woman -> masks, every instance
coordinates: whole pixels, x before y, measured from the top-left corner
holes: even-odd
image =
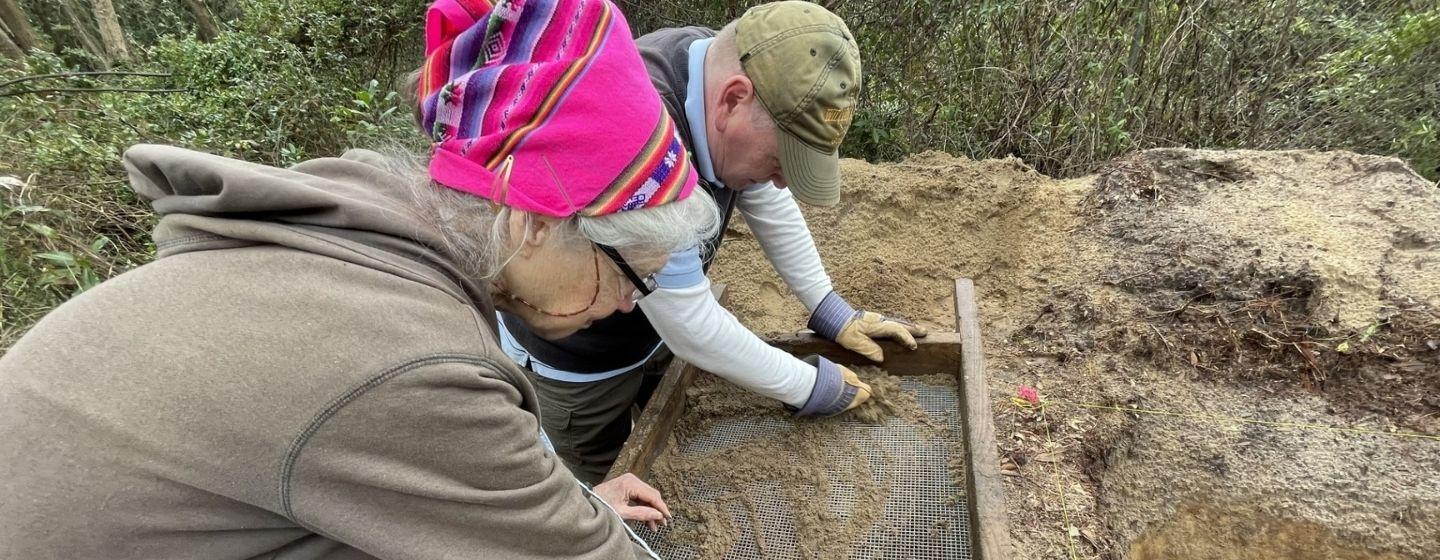
[[[159,259],[98,286],[54,310],[0,360],[0,558],[628,558],[640,555],[620,517],[660,523],[668,513],[657,492],[629,475],[589,489],[579,484],[542,442],[535,391],[496,345],[495,309],[520,315],[546,336],[563,337],[597,318],[633,308],[670,251],[706,239],[718,226],[717,208],[701,191],[645,73],[620,13],[608,3],[591,0],[509,1],[495,8],[472,0],[440,0],[429,12],[421,117],[436,142],[427,173],[407,173],[392,160],[364,150],[279,170],[170,147],[136,146],[124,155],[132,183],[162,217],[154,233]]]

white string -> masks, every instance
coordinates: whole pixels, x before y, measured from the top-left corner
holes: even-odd
[[[620,517],[621,523],[630,538],[639,543],[653,560],[662,560],[660,556],[652,550],[648,543],[638,536],[629,526],[616,510],[596,494],[584,483],[577,480],[577,483],[585,492],[605,506],[609,511]]]

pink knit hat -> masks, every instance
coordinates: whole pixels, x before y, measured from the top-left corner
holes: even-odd
[[[440,184],[519,209],[556,217],[595,216],[657,205],[687,197],[697,183],[696,174],[641,60],[624,17],[609,0],[501,0],[497,5],[485,0],[437,0],[428,10],[426,59],[419,85],[423,128],[431,134],[435,146],[429,174]]]

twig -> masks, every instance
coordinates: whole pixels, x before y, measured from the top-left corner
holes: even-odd
[[[0,92],[0,97],[17,96],[27,94],[70,93],[87,93],[110,92],[137,93],[170,93],[185,92],[190,90],[184,88],[166,89],[109,88],[54,88],[52,89],[22,90],[9,92]]]
[[[78,187],[95,186],[126,183],[129,179],[111,179],[113,180],[92,181],[88,181],[76,183],[71,183],[56,185],[50,185],[46,188],[57,189],[64,189]]]
[[[1202,293],[1191,298],[1179,307],[1175,309],[1150,314],[1151,317],[1155,317],[1165,315],[1177,315],[1188,309],[1189,306],[1199,299],[1214,294],[1213,290]]]
[[[1258,329],[1252,327],[1249,331],[1256,333],[1282,347],[1286,344],[1285,343]]]
[[[97,262],[105,267],[107,276],[114,275],[116,269],[116,265],[108,259],[91,249],[89,245],[82,243],[70,236],[63,234],[59,234],[60,238],[67,242]]]
[[[1166,347],[1169,351],[1173,352],[1174,348],[1173,347],[1155,325],[1150,323],[1146,323],[1155,333]]]
[[[109,75],[154,77],[172,77],[171,73],[143,72],[113,71],[93,71],[89,72],[57,73],[27,76],[0,83],[0,88],[28,81],[52,78],[61,78]]]
[[[1159,265],[1156,265],[1148,270],[1137,273],[1118,280],[1110,281],[1106,281],[1105,283],[1116,286],[1120,285],[1127,281],[1158,271]]]
[[[1320,382],[1329,377],[1320,368],[1314,359],[1311,351],[1306,348],[1302,347],[1300,342],[1291,342],[1291,344],[1301,356],[1314,373],[1314,378],[1316,382]]]

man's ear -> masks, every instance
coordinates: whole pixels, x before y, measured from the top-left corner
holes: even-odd
[[[715,129],[720,132],[725,132],[732,119],[737,116],[750,102],[754,96],[753,84],[746,76],[737,74],[727,79],[720,84],[720,91],[714,108],[715,114]]]

